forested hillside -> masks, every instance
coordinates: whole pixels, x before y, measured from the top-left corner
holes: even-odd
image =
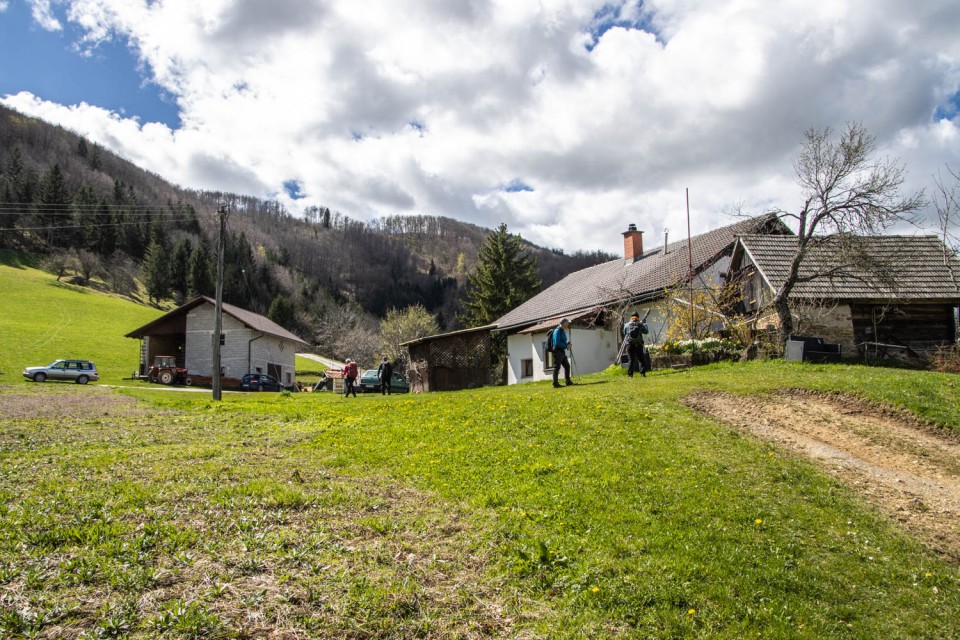
[[[439,216],[392,216],[370,222],[356,220],[343,213],[318,206],[294,213],[275,202],[238,194],[202,192],[179,188],[69,131],[0,107],[0,247],[41,255],[46,268],[77,283],[99,285],[148,304],[170,305],[200,294],[213,295],[218,206],[225,202],[230,211],[225,254],[224,300],[266,315],[333,355],[372,354],[378,350],[379,322],[389,311],[419,304],[435,315],[441,328],[454,329],[466,279],[490,230]],[[527,244],[537,260],[545,287],[573,271],[613,257],[599,252],[572,256]]]

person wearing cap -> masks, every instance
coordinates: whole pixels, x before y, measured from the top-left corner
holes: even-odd
[[[357,397],[356,390],[354,385],[358,372],[357,364],[347,357],[342,373],[344,381],[344,386],[345,390],[344,397],[348,397],[352,393],[355,398]]]
[[[563,367],[564,371],[566,385],[570,386],[574,384],[570,374],[570,365],[566,353],[567,349],[572,347],[572,343],[569,339],[567,333],[569,329],[570,321],[565,317],[553,331],[553,354],[554,358],[553,381],[553,387],[558,388],[561,386],[558,381],[558,377],[561,366]]]
[[[645,377],[646,373],[646,369],[643,365],[643,358],[644,342],[643,335],[648,333],[648,329],[645,323],[641,321],[638,313],[634,312],[631,316],[630,321],[624,325],[623,333],[624,339],[628,341],[627,351],[629,359],[628,370],[628,376],[632,378],[634,373],[639,371],[641,375]]]

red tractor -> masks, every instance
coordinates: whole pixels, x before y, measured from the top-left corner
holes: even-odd
[[[154,362],[148,372],[148,377],[151,382],[158,382],[166,385],[179,384],[192,385],[192,380],[186,368],[177,367],[174,356],[155,356]]]

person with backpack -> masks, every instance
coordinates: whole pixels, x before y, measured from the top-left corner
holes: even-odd
[[[348,397],[352,393],[355,398],[357,397],[355,383],[358,373],[358,367],[356,363],[347,357],[342,373],[344,380],[344,386],[345,390],[344,397]]]
[[[387,356],[384,356],[381,363],[378,368],[377,375],[380,385],[382,395],[391,395],[391,382],[393,371],[393,366],[388,360]]]
[[[548,334],[547,343],[547,347],[548,351],[552,351],[554,360],[553,377],[553,387],[558,388],[561,386],[558,381],[558,377],[561,366],[563,366],[566,385],[569,386],[574,384],[570,374],[570,365],[565,351],[573,345],[569,339],[567,333],[570,323],[568,319],[564,318],[557,327]]]
[[[627,349],[629,361],[628,368],[628,377],[632,378],[635,371],[639,371],[641,376],[645,377],[647,368],[643,364],[644,344],[643,335],[648,333],[648,329],[645,322],[641,321],[638,313],[634,312],[631,316],[630,321],[625,325],[623,330],[624,340],[628,341]]]

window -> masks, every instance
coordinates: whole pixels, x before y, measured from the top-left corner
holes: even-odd
[[[533,376],[533,359],[532,358],[528,359],[521,359],[521,377],[528,378]]]
[[[220,344],[221,346],[225,345],[225,334],[221,333],[220,336]]]

